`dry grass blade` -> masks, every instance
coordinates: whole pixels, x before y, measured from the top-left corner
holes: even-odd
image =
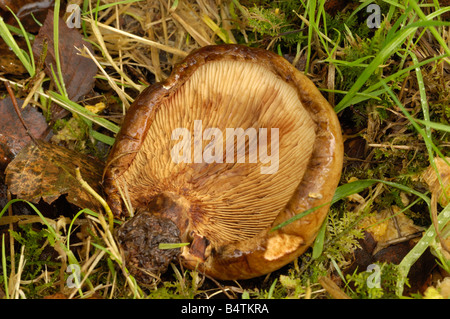
[[[101,229],[98,230],[101,238],[102,238],[105,244],[104,251],[107,252],[111,259],[119,265],[122,270],[124,276],[126,280],[130,290],[134,298],[142,298],[144,295],[140,288],[137,284],[135,280],[129,275],[128,271],[125,267],[123,259],[118,246],[112,233],[104,217],[100,214],[97,218],[90,215],[87,217],[91,220],[96,224],[101,226]]]
[[[84,47],[85,51],[94,62],[97,66],[100,71],[104,74],[107,79],[108,82],[117,94],[122,102],[124,106],[123,112],[125,113],[128,108],[130,104],[133,100],[128,94],[123,91],[125,90],[120,89],[116,83],[106,72],[101,66],[99,62],[98,61],[89,50],[88,48]],[[138,89],[141,90],[141,88]]]
[[[97,39],[98,43],[102,49],[102,52],[112,67],[125,79],[126,83],[134,88],[139,91],[143,88],[139,86],[134,83],[118,66],[115,62],[111,55],[110,55],[102,36],[102,35],[97,25],[93,19],[89,19],[88,22],[90,22],[93,33]]]
[[[152,47],[183,57],[187,56],[187,53],[183,51],[163,44],[143,38],[125,31],[109,26],[99,22],[96,23],[91,20],[90,22],[91,24],[95,24],[102,28],[124,36],[135,40],[140,43],[151,46]]]
[[[24,292],[21,288],[21,277],[23,270],[25,266],[26,260],[24,256],[24,251],[25,247],[23,246],[22,246],[18,265],[17,272],[11,272],[9,283],[10,287],[9,290],[11,294],[11,298],[13,299],[17,299],[21,298],[26,299],[25,293]]]
[[[183,26],[194,39],[202,46],[204,46],[213,44],[211,41],[207,39],[197,31],[197,30],[184,20],[184,19],[174,12],[171,13],[172,17]]]
[[[81,269],[81,270],[84,274],[84,276],[81,282],[80,281],[80,285],[84,284],[86,280],[93,271],[94,269],[98,264],[104,256],[107,253],[104,251],[98,250],[91,258],[84,263]],[[72,299],[75,295],[77,293],[77,289],[73,289],[73,292],[69,295],[69,299]],[[89,269],[86,268],[89,267]]]

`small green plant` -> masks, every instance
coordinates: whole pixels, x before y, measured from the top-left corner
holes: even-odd
[[[450,49],[435,28],[435,26],[445,26],[444,22],[434,20],[446,11],[440,9],[428,15],[425,15],[415,0],[411,0],[408,7],[403,7],[404,13],[397,18],[388,31],[384,39],[380,45],[380,49],[372,60],[354,82],[348,92],[335,107],[336,112],[339,112],[351,105],[355,103],[355,98],[360,89],[367,85],[367,82],[372,75],[378,72],[387,59],[395,55],[400,56],[402,60],[399,66],[403,66],[407,56],[404,53],[403,45],[405,44],[409,47],[418,41],[412,37],[421,27],[428,28],[438,42],[442,47],[445,53],[440,59],[450,56]],[[387,82],[385,78],[383,82],[373,83],[361,93],[371,93],[377,96],[382,93],[386,92],[386,90],[375,90]],[[415,21],[417,15],[421,20]],[[390,76],[398,75],[400,71]],[[423,31],[420,36],[423,36]]]
[[[285,15],[278,10],[273,8],[264,8],[255,6],[249,9],[249,26],[253,28],[253,30],[263,36],[278,37],[283,33],[291,30],[289,29],[288,23],[285,19]]]
[[[11,234],[16,241],[21,245],[25,247],[24,252],[26,261],[27,271],[25,272],[28,275],[22,279],[29,280],[34,278],[42,271],[44,266],[50,267],[56,267],[60,265],[60,262],[50,260],[51,256],[49,255],[45,257],[43,256],[43,252],[47,245],[45,244],[50,234],[46,229],[34,230],[31,224],[20,225],[20,231],[12,231]]]
[[[352,275],[348,274],[346,277],[346,285],[348,288],[348,293],[352,298],[359,299],[388,299],[397,298],[395,293],[397,281],[399,277],[398,272],[398,268],[396,265],[389,263],[384,263],[382,264],[376,263],[371,265],[372,267],[366,271],[355,271]]]

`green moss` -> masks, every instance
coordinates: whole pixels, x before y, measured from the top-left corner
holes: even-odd
[[[24,225],[20,225],[20,231],[12,231],[11,233],[14,238],[20,245],[24,247],[24,257],[26,260],[26,271],[22,272],[26,275],[21,279],[25,280],[29,280],[34,278],[40,274],[44,269],[44,267],[58,267],[60,263],[51,260],[51,254],[43,254],[44,249],[49,246],[43,246],[49,234],[45,229],[37,231],[33,229],[31,224],[26,224]],[[20,251],[16,253],[16,260],[19,260],[20,256]]]
[[[56,292],[57,288],[55,282],[59,280],[59,275],[58,271],[51,271],[54,269],[58,269],[62,263],[52,260],[51,254],[52,248],[45,244],[49,234],[46,229],[38,230],[33,228],[31,224],[19,225],[19,230],[10,232],[16,241],[16,247],[24,247],[23,254],[23,258],[25,262],[21,274],[21,281],[31,281],[43,274],[46,270],[48,275],[46,282],[39,281],[38,283],[32,282],[28,284],[23,284],[21,288],[25,293],[28,298],[42,298],[42,296]],[[15,257],[16,271],[21,255],[21,250],[16,248]],[[7,265],[11,267],[11,257],[7,255]],[[4,285],[3,276],[0,279],[0,286]],[[11,269],[7,269],[7,273],[11,274]],[[51,253],[46,253],[48,248]]]
[[[85,121],[81,118],[75,115],[68,120],[64,119],[57,120],[53,128],[56,133],[52,138],[52,141],[59,144],[64,144],[70,148],[75,150],[80,151],[84,150],[86,146],[86,142],[89,136],[89,128]]]

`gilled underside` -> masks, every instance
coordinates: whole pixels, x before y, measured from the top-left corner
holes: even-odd
[[[189,230],[207,238],[213,244],[221,244],[251,238],[270,227],[278,214],[284,208],[302,179],[313,149],[316,125],[299,100],[297,90],[279,78],[263,65],[243,61],[219,60],[200,66],[183,85],[160,106],[143,142],[130,167],[117,179],[117,185],[127,191],[133,207],[138,210],[144,210],[153,197],[162,193],[180,195],[190,204],[190,209],[185,212],[189,221]],[[247,136],[241,145],[235,135],[227,134],[227,128],[236,132],[240,129],[256,132],[256,139]],[[264,142],[260,128],[267,128],[267,158],[262,157],[259,151]],[[245,163],[239,163],[237,155],[239,146],[245,147]],[[204,135],[207,128],[219,129],[202,136],[200,149],[195,143],[201,135],[199,122]],[[176,128],[183,129],[174,132],[189,132],[188,138],[173,133]],[[204,160],[212,156],[215,160],[209,164]],[[229,153],[233,153],[234,160],[230,161]],[[273,135],[278,128],[278,139]],[[256,163],[251,162],[256,156]]]

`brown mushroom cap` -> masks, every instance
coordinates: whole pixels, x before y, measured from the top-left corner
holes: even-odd
[[[311,244],[328,211],[329,204],[276,231],[270,231],[273,227],[306,210],[330,202],[339,181],[342,166],[343,150],[340,128],[336,114],[311,81],[280,56],[265,50],[236,45],[220,45],[205,47],[193,52],[180,64],[176,66],[168,79],[144,90],[130,108],[110,155],[105,173],[105,190],[110,205],[116,216],[126,213],[122,193],[136,213],[145,212],[171,220],[179,227],[181,240],[191,242],[181,253],[184,264],[190,268],[195,268],[219,279],[241,279],[259,276],[278,269],[302,254]],[[235,136],[240,130],[247,134],[244,145]],[[176,129],[185,130],[176,132],[190,132],[187,140],[174,133]],[[239,158],[239,151],[245,149],[245,158]]]

